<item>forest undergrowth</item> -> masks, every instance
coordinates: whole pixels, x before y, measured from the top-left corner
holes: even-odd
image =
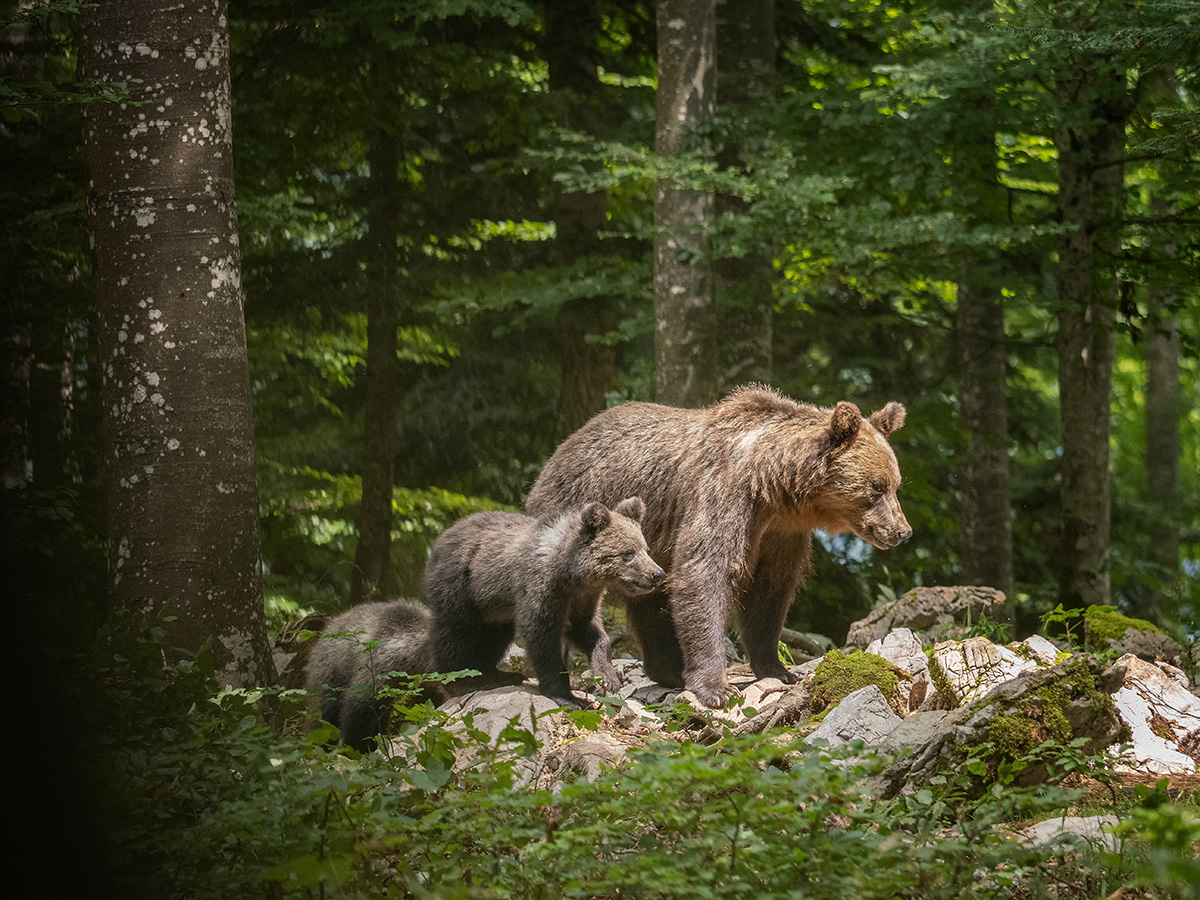
[[[332,728],[314,727],[304,691],[219,689],[205,655],[168,665],[159,628],[116,651],[107,642],[85,668],[85,730],[93,748],[85,767],[107,868],[102,877],[115,896],[169,898],[284,897],[559,897],[982,898],[1200,897],[1200,821],[1194,792],[1168,792],[1165,782],[1123,789],[1103,758],[1083,756],[1076,747],[1044,745],[1034,752],[1067,778],[1056,786],[1018,788],[1012,781],[1025,762],[1013,759],[978,800],[967,801],[973,767],[936,779],[930,787],[889,800],[867,795],[863,787],[886,762],[857,746],[817,751],[786,732],[704,746],[677,734],[633,752],[630,763],[589,783],[584,777],[553,792],[517,784],[516,761],[537,751],[533,734],[512,725],[494,741],[477,728],[448,729],[446,715],[397,689],[398,734],[390,756],[331,747]],[[1031,845],[1016,838],[1017,826],[1074,813],[1118,815],[1109,845]],[[471,746],[475,763],[456,772],[455,751]]]

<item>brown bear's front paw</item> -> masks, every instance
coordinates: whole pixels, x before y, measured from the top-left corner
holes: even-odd
[[[696,696],[699,701],[706,706],[713,709],[723,709],[728,701],[736,692],[732,685],[725,683],[712,686],[700,686],[689,688]]]
[[[581,710],[586,709],[590,710],[596,708],[592,702],[584,698],[579,697],[573,694],[569,694],[562,696],[551,695],[547,694],[547,696],[564,708]]]
[[[800,677],[787,669],[785,668],[778,673],[772,676],[779,679],[784,684],[788,685],[797,683],[800,681]]]
[[[777,679],[786,685],[794,684],[799,681],[799,677],[791,672],[781,664],[778,664],[759,667],[752,667],[756,678],[760,680],[768,678],[773,678]]]

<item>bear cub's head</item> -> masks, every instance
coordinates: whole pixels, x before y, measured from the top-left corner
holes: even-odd
[[[595,579],[629,594],[644,594],[661,587],[665,578],[664,570],[651,558],[640,524],[645,513],[645,505],[638,496],[624,499],[610,510],[599,502],[587,503],[581,512],[585,550],[588,557],[586,567]]]
[[[906,415],[905,406],[893,401],[864,419],[856,404],[844,401],[837,404],[832,413],[829,428],[833,456],[828,473],[833,496],[827,501],[829,511],[837,521],[830,532],[850,531],[879,549],[889,549],[909,539],[913,532],[902,511],[897,494],[901,481],[899,466],[887,438],[903,425]]]

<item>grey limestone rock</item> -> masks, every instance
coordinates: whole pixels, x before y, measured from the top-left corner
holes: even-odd
[[[950,630],[969,621],[976,622],[985,614],[994,621],[1001,617],[1005,598],[1003,593],[992,588],[971,586],[953,586],[949,587],[916,587],[892,602],[876,608],[867,617],[852,624],[846,639],[846,646],[863,648],[876,640],[881,640],[893,629],[903,627],[919,634],[917,638],[936,639],[952,636]]]

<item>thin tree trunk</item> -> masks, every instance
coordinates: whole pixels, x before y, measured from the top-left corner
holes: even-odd
[[[98,311],[111,600],[114,606],[144,617],[175,616],[165,624],[171,644],[196,652],[210,639],[217,672],[227,683],[257,683],[275,678],[266,638],[260,571],[258,497],[231,154],[229,46],[224,0],[106,0],[82,10],[82,77],[127,84],[133,103],[90,103],[85,116],[85,156],[89,172],[88,207]]]
[[[717,159],[722,168],[744,167],[747,163],[740,138],[744,111],[770,100],[774,86],[775,64],[775,0],[720,0],[717,5],[717,63],[722,117],[735,121]],[[773,268],[769,257],[760,251],[740,257],[723,257],[716,262],[717,305],[720,311],[721,352],[719,394],[746,382],[770,382],[772,359]],[[717,197],[717,214],[721,216],[746,212],[746,203],[739,198],[723,195]]]
[[[25,487],[29,474],[29,418],[31,411],[31,378],[34,365],[29,304],[11,301],[12,286],[23,274],[15,263],[0,269],[9,296],[0,305],[0,427],[0,479],[5,490],[18,490]],[[12,22],[0,28],[0,77],[16,82],[35,83],[45,79],[44,56],[39,50],[31,25],[27,22]],[[0,149],[11,141],[16,141],[33,126],[28,120],[13,125],[0,116]],[[0,9],[6,22],[15,18],[20,5],[16,0],[1,0]],[[6,181],[2,189],[15,191],[17,185]]]
[[[1179,520],[1180,498],[1180,437],[1181,399],[1179,359],[1181,347],[1180,325],[1175,311],[1178,307],[1178,287],[1161,271],[1151,279],[1147,289],[1148,326],[1145,333],[1145,354],[1147,369],[1146,395],[1146,461],[1150,499],[1153,509],[1150,530],[1150,551],[1153,559],[1161,568],[1160,576],[1168,580],[1178,572],[1180,545]],[[1173,260],[1176,250],[1173,240],[1168,239],[1158,248],[1165,261]],[[1154,215],[1165,216],[1168,210],[1162,199],[1156,198],[1150,204]],[[1156,600],[1146,614],[1161,615],[1159,604]]]
[[[655,191],[654,287],[656,330],[656,397],[659,403],[688,407],[700,406],[714,399],[718,374],[711,252],[706,232],[713,222],[714,204],[712,192],[678,188],[673,178],[660,178]],[[656,100],[656,154],[665,161],[704,146],[703,134],[714,116],[716,84],[715,33],[715,0],[658,0],[656,7],[658,46],[658,84]]]
[[[960,372],[959,411],[968,440],[958,471],[962,505],[961,563],[963,583],[991,586],[1009,595],[1013,585],[1013,565],[1006,381],[1006,347],[1000,264],[997,254],[979,249],[962,262],[957,285],[956,350]],[[963,124],[962,134],[968,135],[958,144],[955,171],[963,214],[969,223],[999,224],[1004,204],[998,181],[994,126],[994,101],[990,94],[962,107],[974,116]]]
[[[561,347],[561,383],[560,417],[565,434],[574,431],[606,406],[606,394],[614,385],[616,374],[616,347],[588,338],[613,331],[618,323],[618,307],[613,297],[596,296],[571,299],[564,304],[557,321]],[[553,0],[544,7],[546,57],[551,93],[567,95],[559,121],[562,127],[585,131],[598,137],[603,128],[598,108],[601,87],[596,66],[597,40],[603,24],[595,0]],[[599,251],[599,232],[606,226],[607,194],[602,190],[586,193],[567,193],[557,188],[553,203],[557,234],[556,244],[562,261],[584,258]]]
[[[372,201],[369,211],[369,241],[365,426],[366,452],[355,564],[351,595],[351,603],[383,599],[391,588],[390,559],[396,418],[398,398],[397,331],[399,318],[396,258],[396,234],[399,223],[398,143],[383,132],[374,133],[370,143],[370,185]]]
[[[1110,545],[1109,418],[1115,343],[1115,312],[1120,298],[1113,264],[1120,245],[1124,182],[1123,150],[1128,103],[1122,73],[1087,58],[1066,71],[1058,80],[1056,98],[1062,119],[1055,133],[1059,170],[1058,212],[1066,231],[1058,241],[1058,357],[1063,457],[1062,480],[1062,559],[1060,598],[1065,607],[1111,604]]]

